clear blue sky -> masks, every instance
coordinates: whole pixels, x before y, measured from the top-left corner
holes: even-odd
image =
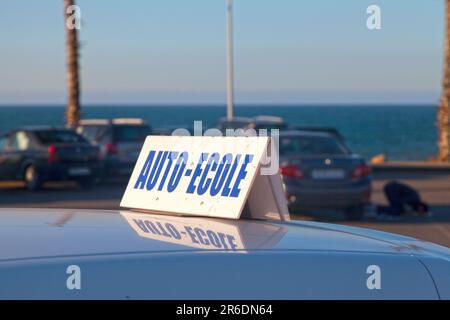
[[[236,103],[390,103],[436,103],[439,97],[442,63],[444,0],[308,0],[235,0]],[[80,31],[81,49],[82,103],[225,103],[225,0],[131,0],[127,1],[77,0],[81,8],[83,24]],[[65,103],[65,60],[63,0],[28,1],[2,0],[0,15],[0,104],[44,103]],[[371,4],[378,4],[382,10],[382,31],[369,31],[366,27],[366,7]]]

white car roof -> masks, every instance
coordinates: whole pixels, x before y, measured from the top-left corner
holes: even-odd
[[[163,216],[126,211],[63,210],[31,209],[0,209],[0,299],[209,299],[434,299],[450,299],[449,250],[409,238],[365,229],[310,222],[280,222]],[[381,272],[382,290],[371,290],[367,284],[377,266]],[[190,234],[195,234],[196,241],[190,241]]]
[[[325,250],[341,252],[368,252],[391,253],[416,251],[408,245],[402,245],[403,242],[421,244],[418,240],[406,237],[365,229],[318,223],[310,222],[280,222],[245,220],[235,220],[165,216],[124,211],[73,210],[47,209],[0,209],[0,243],[13,244],[0,247],[0,261],[44,257],[55,257],[69,255],[98,255],[118,253],[122,254],[140,252],[168,252],[201,251],[209,249],[226,251],[231,248],[210,246],[196,247],[181,241],[172,241],[159,237],[152,237],[151,233],[140,232],[138,221],[166,224],[172,224],[177,226],[190,225],[194,230],[196,225],[203,226],[205,233],[210,230],[216,233],[233,234],[241,246],[236,250],[273,250],[277,251],[290,250],[307,250],[318,251]]]

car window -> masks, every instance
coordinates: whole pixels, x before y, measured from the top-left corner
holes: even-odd
[[[105,126],[82,126],[76,131],[79,133],[89,140],[92,141],[99,141],[107,131],[107,127]]]
[[[34,132],[37,138],[42,144],[65,143],[83,143],[87,142],[83,137],[79,135],[75,132],[70,130],[42,130]]]
[[[26,133],[23,131],[18,131],[12,138],[12,149],[15,150],[23,151],[28,149],[30,142],[30,140]]]
[[[118,126],[114,126],[113,130],[114,140],[116,142],[140,142],[144,141],[146,137],[150,134],[150,129],[148,126],[126,125],[120,125]]]
[[[320,155],[341,155],[350,153],[348,149],[337,139],[333,137],[306,136],[304,137],[280,137],[280,154],[283,155],[313,156]]]

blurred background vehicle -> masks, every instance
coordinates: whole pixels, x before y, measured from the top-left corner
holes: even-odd
[[[317,130],[311,131],[289,130],[280,133],[279,143],[280,159],[280,170],[285,186],[291,214],[297,211],[305,211],[323,209],[342,210],[349,219],[360,219],[364,214],[364,207],[370,201],[371,187],[371,170],[363,158],[351,152],[342,139],[326,130],[322,131]]]
[[[169,136],[173,134],[174,133],[180,133],[179,129],[183,130],[183,134],[187,133],[190,135],[194,135],[194,128],[191,124],[191,126],[187,125],[169,125],[162,127],[152,128],[152,135],[158,135]]]
[[[225,133],[226,128],[227,129],[234,129],[232,130],[239,129],[243,129],[249,126],[252,122],[252,118],[246,117],[234,117],[233,120],[229,120],[225,117],[221,117],[218,121],[214,128],[218,129],[222,132]]]
[[[95,178],[99,174],[100,166],[98,149],[92,145],[85,139],[74,131],[68,129],[47,127],[35,128],[31,127],[12,131],[0,137],[0,180],[25,180],[28,189],[33,190],[40,189],[45,182],[61,180],[75,180],[84,188],[91,187]]]
[[[250,123],[245,127],[251,129],[255,129],[256,131],[265,129],[268,130],[276,129],[281,130],[279,131],[288,129],[289,125],[285,122],[283,118],[275,116],[269,116],[261,115],[253,118],[251,123]]]
[[[345,139],[344,137],[337,129],[329,127],[306,126],[293,126],[289,125],[288,130],[310,131],[315,132],[326,132],[340,140],[346,145]]]
[[[272,129],[285,130],[289,127],[287,123],[281,117],[273,116],[268,116],[261,115],[253,117],[240,117],[234,116],[233,120],[229,120],[225,117],[219,118],[216,125],[213,128],[219,129],[223,134],[228,129],[234,129],[232,130],[241,129],[245,129],[243,130],[252,129],[258,131],[262,129],[270,130]]]
[[[102,178],[122,176],[128,177],[132,172],[144,141],[148,135],[152,134],[152,130],[148,123],[142,119],[127,118],[109,120],[103,119],[99,119],[81,120],[76,132],[82,135],[94,145],[99,147],[102,164]]]

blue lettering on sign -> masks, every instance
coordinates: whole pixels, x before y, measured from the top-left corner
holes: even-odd
[[[188,152],[184,152],[180,154],[180,155],[175,166],[170,179],[169,182],[167,190],[170,192],[172,192],[175,190],[179,183],[185,169],[188,158]]]
[[[239,189],[239,185],[242,180],[244,180],[247,174],[246,168],[248,163],[250,163],[253,159],[253,155],[246,155],[243,163],[238,174],[236,181],[234,184],[230,194],[231,197],[238,197],[241,190]]]
[[[162,178],[160,184],[158,188],[158,191],[161,191],[163,188],[166,181],[168,175],[172,166],[173,160],[174,158],[175,160],[178,156],[178,152],[172,152],[169,154],[168,163],[166,169]]]
[[[134,187],[134,189],[143,189],[146,184],[147,179],[148,181],[148,176],[153,159],[156,152],[154,151],[150,151],[148,156],[143,167]]]
[[[222,160],[218,168],[211,187],[210,194],[212,196],[216,196],[220,191],[228,174],[232,161],[232,155],[230,154],[226,154],[222,159]]]
[[[212,154],[207,163],[203,171],[203,173],[199,183],[197,194],[201,195],[205,194],[208,190],[211,184],[211,178],[208,178],[208,174],[210,171],[213,172],[215,171],[217,167],[217,163],[218,163],[220,159],[220,155],[217,153],[213,153],[215,154]]]
[[[147,182],[146,189],[150,191],[154,188],[157,182],[158,177],[159,177],[163,167],[165,159],[167,158],[168,152],[159,152],[156,159],[155,164],[154,164]]]
[[[229,194],[231,190],[230,188],[230,184],[238,165],[239,159],[240,161],[241,156],[239,153],[236,157],[234,162],[231,168],[231,171],[226,181],[221,195],[224,197],[228,197]]]
[[[240,184],[247,176],[247,166],[252,163],[255,155],[249,154],[234,154],[228,153],[222,156],[218,153],[202,153],[193,170],[186,168],[189,158],[188,152],[161,151],[155,151],[153,150],[148,153],[146,160],[134,185],[134,189],[152,191],[157,185],[157,191],[163,191],[172,192],[176,190],[179,185],[181,178],[186,177],[190,180],[185,191],[188,194],[203,195],[207,193],[212,196],[231,197],[239,197],[241,191]]]
[[[201,168],[204,161],[204,159],[209,155],[206,153],[202,153],[200,156],[200,158],[196,167],[193,173],[191,180],[187,189],[186,192],[187,193],[193,194],[194,193],[196,188],[195,183],[196,179],[201,176],[202,170]]]

